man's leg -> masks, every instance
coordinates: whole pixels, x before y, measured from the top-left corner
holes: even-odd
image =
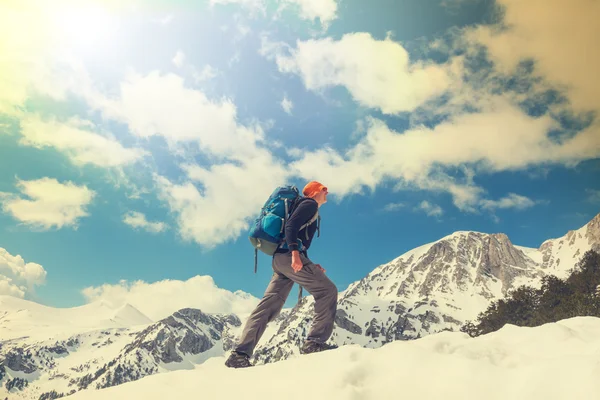
[[[235,351],[241,353],[251,356],[256,346],[265,330],[267,324],[275,318],[281,310],[290,292],[294,282],[281,273],[275,271],[262,299],[259,303],[246,322],[244,329]]]
[[[291,266],[291,262],[292,258],[290,253],[275,254],[273,264],[273,268],[293,281],[296,282],[306,289],[315,298],[315,317],[313,321],[312,326],[307,338],[316,342],[325,343],[332,333],[333,329],[337,306],[338,291],[336,285],[309,259],[301,255],[303,267],[299,272],[294,272]]]

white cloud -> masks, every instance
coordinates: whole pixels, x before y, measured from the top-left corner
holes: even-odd
[[[107,137],[94,132],[95,128],[93,122],[72,118],[64,122],[58,122],[54,118],[45,120],[35,115],[27,115],[21,121],[21,144],[38,148],[51,147],[65,153],[74,164],[80,166],[86,164],[90,164],[102,167],[115,167],[133,163],[141,159],[147,152],[140,149],[129,149],[122,146],[116,139]]]
[[[44,229],[55,227],[59,229],[66,226],[76,227],[80,218],[88,215],[86,208],[90,203],[95,195],[94,191],[89,189],[85,186],[78,186],[71,182],[61,183],[55,179],[47,178],[27,181],[20,180],[16,183],[23,196],[10,193],[0,193],[0,202],[5,213],[9,214],[21,222]]]
[[[133,134],[140,137],[163,136],[171,146],[175,146],[179,143],[197,143],[200,150],[214,156],[241,159],[255,156],[257,152],[257,142],[261,141],[264,135],[261,128],[257,126],[244,126],[237,123],[236,106],[229,100],[211,101],[203,92],[185,87],[183,79],[175,74],[162,75],[157,72],[152,72],[145,76],[131,74],[126,81],[122,83],[120,97],[114,100],[96,101],[97,106],[104,112],[105,116],[125,122]]]
[[[290,55],[284,55],[285,44],[273,43],[264,38],[261,53],[270,58],[274,57],[281,72],[298,74],[303,80],[306,88],[310,90],[318,90],[334,86],[345,86],[356,101],[365,107],[376,108],[387,114],[394,114],[405,111],[412,111],[429,99],[440,95],[449,88],[452,82],[452,72],[456,65],[445,65],[427,64],[422,62],[410,63],[408,52],[399,44],[388,38],[384,40],[376,40],[368,33],[345,34],[339,41],[328,38],[303,41],[298,41],[296,49],[290,49]]]
[[[279,2],[280,10],[289,7],[297,8],[298,12],[298,16],[302,19],[312,21],[319,20],[322,26],[326,29],[330,22],[337,18],[337,0],[283,0]],[[223,5],[232,4],[236,4],[241,6],[253,13],[259,13],[266,16],[267,8],[266,0],[210,0],[211,7],[217,4]]]
[[[115,99],[92,98],[106,117],[116,119],[127,123],[131,132],[138,137],[163,136],[174,151],[188,160],[183,167],[189,176],[174,183],[165,177],[155,177],[160,199],[167,203],[177,220],[176,226],[182,238],[210,247],[237,237],[241,231],[247,228],[248,220],[255,214],[275,185],[284,183],[289,174],[281,162],[260,145],[264,137],[263,128],[257,124],[248,126],[238,123],[236,106],[230,100],[210,101],[203,92],[185,87],[181,78],[172,74],[161,76],[157,71],[144,76],[133,74],[122,84],[120,96]],[[193,157],[201,152],[213,165],[209,167],[194,166]],[[245,202],[238,202],[239,193],[244,193]]]
[[[587,197],[587,201],[593,203],[599,203],[600,205],[600,190],[588,189],[586,189]]]
[[[560,142],[549,137],[549,132],[558,125],[550,116],[535,118],[527,115],[517,107],[501,98],[489,102],[490,108],[479,113],[456,115],[433,128],[419,127],[400,133],[390,130],[384,122],[376,119],[370,119],[366,135],[353,147],[344,153],[327,148],[305,153],[291,165],[298,175],[307,178],[318,177],[324,181],[332,192],[340,196],[361,192],[364,187],[372,190],[385,179],[391,179],[399,183],[398,188],[410,187],[429,190],[450,192],[457,207],[467,210],[477,206],[485,191],[473,183],[474,172],[493,172],[525,169],[531,166],[556,163],[571,165],[583,160],[600,156],[600,138],[593,137],[591,128]],[[445,169],[472,165],[472,170],[464,173],[464,183],[443,173]]]
[[[26,263],[20,255],[14,256],[10,254],[7,250],[0,248],[0,295],[10,295],[15,297],[24,298],[29,294],[33,292],[34,288],[44,284],[47,274],[44,268],[39,264],[31,262]]]
[[[176,53],[176,54],[172,60],[173,63],[176,67],[180,68],[184,65],[185,59],[185,54],[180,50],[179,49]]]
[[[480,26],[470,31],[467,36],[471,41],[484,44],[499,71],[511,72],[521,60],[531,58],[535,60],[535,67],[537,72],[565,89],[574,107],[580,110],[600,110],[600,81],[597,77],[597,72],[600,68],[600,48],[597,44],[597,39],[600,35],[600,25],[597,20],[600,15],[600,3],[594,0],[575,0],[571,1],[555,0],[533,0],[529,1],[511,0],[498,0],[499,5],[503,8],[503,30],[497,26]]]
[[[176,219],[180,234],[183,239],[193,241],[209,248],[224,242],[237,238],[242,231],[248,229],[248,220],[254,217],[275,186],[285,183],[289,173],[282,164],[276,162],[268,152],[263,150],[260,156],[245,161],[241,164],[224,163],[205,168],[195,165],[182,165],[188,176],[189,181],[179,184],[174,183],[163,177],[156,178],[160,196],[169,206],[172,212],[176,214]],[[243,193],[244,201],[239,200]]]
[[[283,0],[283,4],[291,4],[297,6],[299,9],[299,16],[303,19],[313,21],[319,19],[321,25],[325,28],[335,19],[337,18],[337,0]]]
[[[211,276],[195,276],[186,281],[172,280],[166,280],[150,283],[139,281],[132,282],[122,281],[117,284],[105,284],[101,286],[84,288],[82,292],[88,302],[103,300],[115,306],[129,303],[153,320],[164,318],[176,311],[183,308],[197,308],[206,313],[233,313],[242,315],[251,312],[259,300],[251,295],[240,291],[232,292],[217,287]]]
[[[428,216],[439,217],[443,215],[443,211],[441,207],[424,200],[418,205],[417,209],[424,211]]]
[[[257,14],[266,15],[266,0],[210,0],[210,6],[219,5],[223,5],[236,4],[241,6],[250,12],[251,16]]]
[[[508,196],[502,198],[498,200],[482,200],[481,205],[483,208],[492,210],[500,208],[500,209],[515,208],[520,210],[532,207],[537,203],[527,197],[513,193],[509,193]]]
[[[123,216],[123,222],[128,225],[134,228],[139,228],[146,231],[153,233],[158,233],[163,231],[167,229],[167,225],[162,222],[151,222],[147,220],[145,215],[142,213],[134,211],[131,211]]]
[[[281,101],[281,105],[283,109],[287,114],[291,115],[291,114],[293,107],[293,102],[286,97],[288,96],[284,96],[283,100]]]
[[[384,211],[391,212],[393,212],[401,209],[407,206],[403,203],[389,203],[384,207]]]
[[[158,22],[162,25],[168,25],[172,22],[174,18],[173,15],[171,15],[169,14],[158,20]]]
[[[209,80],[213,79],[218,76],[219,72],[219,70],[209,65],[207,65],[200,71],[194,71],[193,74],[194,79],[196,82],[200,82]]]
[[[213,79],[218,76],[219,70],[215,68],[210,65],[205,65],[202,70],[198,70],[195,66],[187,62],[185,54],[179,49],[176,54],[172,60],[173,64],[178,68],[191,75],[196,83],[197,83]]]

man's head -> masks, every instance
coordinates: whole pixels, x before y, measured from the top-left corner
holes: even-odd
[[[316,181],[310,181],[304,188],[302,192],[304,196],[312,198],[317,201],[319,206],[327,202],[327,193],[328,195],[327,187],[320,183]]]

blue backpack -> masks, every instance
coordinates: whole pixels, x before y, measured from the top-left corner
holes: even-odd
[[[264,204],[259,215],[254,221],[250,229],[249,235],[249,239],[255,249],[255,273],[257,270],[258,249],[268,255],[272,256],[284,240],[285,234],[285,224],[290,216],[295,207],[302,198],[299,191],[296,186],[290,185],[277,187]],[[301,227],[301,230],[315,221],[318,217],[318,211],[313,218]],[[302,243],[299,241],[300,250],[302,250]]]

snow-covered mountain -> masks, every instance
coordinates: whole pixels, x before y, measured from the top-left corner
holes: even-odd
[[[391,341],[413,339],[444,330],[458,330],[466,321],[475,319],[479,313],[485,310],[491,301],[504,297],[509,290],[525,284],[537,287],[542,277],[548,274],[565,277],[588,249],[600,250],[600,213],[578,230],[570,231],[562,237],[545,241],[538,249],[515,246],[504,233],[490,234],[468,231],[456,232],[437,241],[418,247],[387,263],[376,268],[364,278],[352,284],[339,295],[337,316],[332,341],[340,345],[359,344],[365,347],[378,347]],[[306,296],[300,304],[277,319],[265,334],[265,338],[257,348],[255,357],[259,364],[288,358],[291,354],[298,354],[298,346],[305,336],[314,315],[314,299]]]
[[[57,309],[7,296],[0,296],[0,399],[51,399],[82,390],[110,387],[158,373],[181,369],[192,369],[212,356],[221,356],[232,347],[243,327],[238,315],[207,315],[196,309],[183,309],[160,321],[154,322],[130,305],[115,308],[103,302],[67,309]],[[340,345],[353,344],[374,349],[392,341],[414,339],[442,331],[457,330],[465,321],[474,319],[491,301],[504,296],[508,290],[524,284],[537,285],[544,275],[553,274],[563,278],[588,249],[600,250],[600,214],[586,225],[559,238],[547,240],[538,249],[515,246],[506,235],[461,231],[414,249],[379,267],[340,293],[333,340]],[[259,364],[286,359],[298,354],[298,346],[304,339],[313,317],[313,298],[307,295],[295,308],[284,310],[268,327],[255,354],[255,361]]]
[[[61,309],[46,306],[33,302],[9,296],[0,296],[0,336],[2,340],[24,337],[35,339],[47,339],[57,334],[78,333],[85,330],[89,330],[109,328],[123,328],[151,323],[153,321],[135,308],[127,303],[115,309],[102,300],[97,302],[78,307]]]
[[[3,334],[0,346],[0,398],[10,395],[10,399],[54,399],[88,388],[98,389],[136,380],[148,375],[178,369],[190,369],[210,357],[223,354],[223,349],[231,345],[235,332],[242,324],[236,315],[207,315],[196,309],[183,309],[160,321],[152,323],[136,309],[129,305],[116,310],[111,319],[99,314],[97,323],[108,327],[100,328],[89,320],[76,323],[67,318],[84,315],[81,309],[54,309],[11,297],[1,296],[0,303],[3,307],[2,332],[13,336],[7,340]],[[52,334],[43,338],[33,329],[35,316],[40,318],[39,326]],[[86,311],[98,310],[98,304],[82,307]],[[99,310],[104,310],[105,305],[101,305]]]

